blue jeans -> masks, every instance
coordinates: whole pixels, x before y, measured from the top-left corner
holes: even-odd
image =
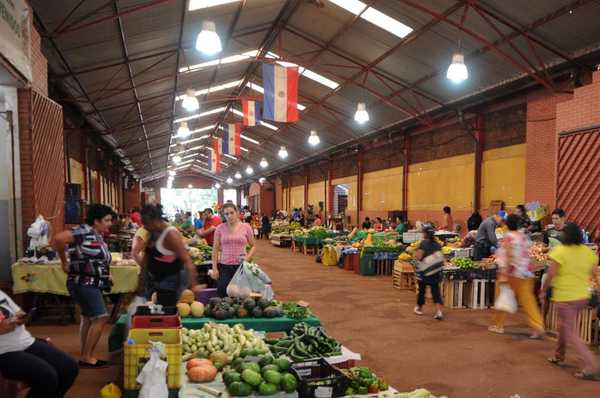
[[[104,300],[103,293],[101,289],[97,287],[81,285],[75,282],[67,281],[67,288],[74,302],[80,306],[82,315],[88,319],[93,320],[108,316],[108,314]]]
[[[182,269],[180,272],[160,279],[147,272],[146,272],[144,277],[145,281],[145,296],[147,300],[151,300],[152,294],[156,292],[172,292],[176,295],[177,299],[181,296],[181,293],[188,287],[188,276],[186,270]]]

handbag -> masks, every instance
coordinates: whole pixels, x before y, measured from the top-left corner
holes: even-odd
[[[495,302],[494,309],[501,311],[506,312],[513,314],[517,312],[517,307],[518,309],[517,303],[514,292],[509,286],[504,285],[500,287],[500,292]]]

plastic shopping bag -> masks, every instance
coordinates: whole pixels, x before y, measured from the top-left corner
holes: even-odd
[[[495,302],[494,308],[497,310],[507,312],[512,314],[516,313],[518,308],[516,299],[513,290],[508,286],[500,286],[500,292]]]
[[[256,264],[252,263],[244,262],[238,269],[232,279],[227,288],[227,296],[232,297],[247,298],[253,293],[259,294],[265,299],[272,300],[273,296],[273,292],[270,287],[271,281],[267,274],[259,268]]]
[[[121,389],[120,391],[119,387],[112,383],[105,385],[100,391],[100,398],[121,398],[122,396]]]
[[[168,365],[166,361],[161,358],[166,356],[166,346],[161,342],[151,342],[152,345],[150,349],[150,358],[144,366],[136,379],[142,386],[139,393],[138,398],[168,398],[169,393],[166,381],[167,378],[166,371]]]

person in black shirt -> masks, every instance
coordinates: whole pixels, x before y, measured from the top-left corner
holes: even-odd
[[[524,230],[524,232],[528,232],[530,231],[531,221],[528,215],[527,216],[527,211],[524,205],[520,204],[521,205],[517,205],[515,213],[519,218],[519,222],[518,227],[519,230]]]
[[[268,216],[265,213],[262,217],[261,222],[261,231],[263,236],[268,240],[271,232],[271,221]]]
[[[478,229],[483,220],[481,216],[478,211],[475,211],[469,218],[467,221],[467,226],[469,231],[479,230]]]
[[[414,309],[415,314],[419,315],[423,315],[422,308],[425,303],[425,289],[429,285],[437,311],[434,317],[437,320],[443,320],[443,301],[441,296],[440,287],[444,258],[441,252],[441,247],[434,239],[435,230],[432,225],[428,224],[423,227],[423,237],[424,237],[413,256],[419,261],[416,272],[418,287],[417,305]]]
[[[369,217],[366,217],[363,223],[362,224],[362,229],[370,229],[371,227],[371,222]]]

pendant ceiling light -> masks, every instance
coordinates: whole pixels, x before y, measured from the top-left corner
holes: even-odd
[[[181,156],[177,155],[175,155],[172,159],[173,163],[175,164],[179,164],[182,160]]]
[[[265,158],[262,158],[259,163],[260,167],[264,169],[264,168],[268,167],[269,163],[268,162]]]
[[[469,76],[467,67],[464,62],[464,55],[460,52],[455,52],[452,57],[452,62],[448,68],[446,77],[454,83],[457,84],[467,80]]]
[[[367,122],[370,120],[369,115],[366,109],[366,104],[363,102],[359,102],[357,105],[357,109],[354,116],[354,120],[357,122],[362,124]]]
[[[249,164],[245,170],[246,174],[251,175],[252,175],[254,171],[252,167]]]
[[[185,138],[189,137],[191,133],[188,127],[187,122],[182,122],[179,127],[177,131],[177,134],[179,138]]]
[[[263,184],[266,180],[266,178],[262,177],[260,178],[258,179],[260,180],[258,180],[260,184]]]
[[[204,54],[211,55],[219,53],[222,51],[222,46],[220,38],[216,32],[216,28],[214,22],[210,21],[204,21],[202,24],[202,31],[198,34],[196,42],[196,49]]]
[[[278,151],[278,156],[282,159],[286,159],[288,156],[288,151],[287,151],[285,146],[281,146],[279,152]]]
[[[216,189],[220,189],[221,188],[221,184],[217,182],[214,186]]]
[[[310,134],[308,139],[308,143],[312,146],[316,146],[320,143],[320,139],[316,131],[311,129]]]
[[[240,172],[236,172],[234,176],[236,179],[241,179],[242,177],[241,173]]]
[[[199,102],[195,95],[195,94],[194,90],[188,88],[182,102],[182,106],[186,111],[190,112],[197,111],[199,108]]]
[[[233,183],[233,179],[230,177],[229,176],[226,180],[227,184],[231,184]]]

